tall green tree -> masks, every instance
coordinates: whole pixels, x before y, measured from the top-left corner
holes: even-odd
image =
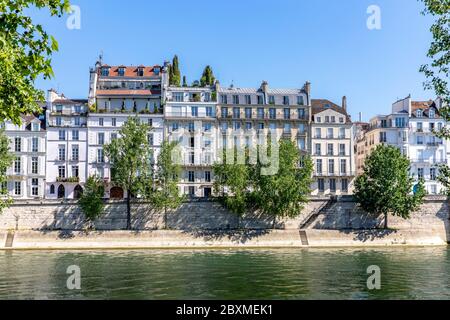
[[[51,63],[51,54],[58,50],[58,42],[45,31],[42,25],[34,23],[32,19],[27,13],[29,8],[47,9],[51,15],[60,17],[70,10],[69,0],[0,0],[0,119],[10,120],[15,124],[21,124],[21,114],[30,114],[39,110],[37,101],[45,101],[45,93],[34,86],[35,80],[39,77],[50,78],[54,75]]]
[[[130,117],[120,130],[118,139],[113,140],[110,144],[105,146],[105,152],[111,163],[111,176],[113,184],[126,190],[127,196],[126,200],[127,204],[127,230],[131,229],[131,197],[146,193],[146,185],[151,184],[152,174],[152,166],[151,162],[152,156],[152,150],[149,145],[148,140],[148,136],[150,129],[147,125],[142,123],[138,117]]]
[[[202,76],[200,80],[200,83],[201,87],[212,86],[214,85],[215,81],[215,79],[212,68],[208,65],[209,66],[206,66],[202,74]]]
[[[181,80],[181,75],[179,67],[179,60],[177,55],[176,54],[173,58],[171,66],[172,67],[168,70],[170,71],[169,76],[169,81],[170,85],[176,86],[180,86]]]
[[[399,149],[393,146],[380,145],[374,151],[365,161],[364,173],[356,179],[354,196],[362,209],[370,213],[384,215],[385,219],[385,228],[388,229],[388,214],[408,219],[412,211],[416,210],[421,204],[425,195],[424,183],[421,179],[414,187],[414,178],[409,175],[410,163],[409,159],[400,153]]]
[[[255,194],[258,201],[258,205],[264,213],[278,217],[295,217],[300,214],[304,206],[309,200],[308,198],[311,192],[310,187],[312,183],[313,165],[311,158],[301,154],[295,143],[288,139],[282,139],[279,144],[278,159],[273,159],[278,162],[278,169],[275,175],[265,175],[258,172],[255,185],[256,187]]]
[[[178,144],[177,142],[172,142],[164,141],[162,145],[160,153],[158,157],[157,166],[154,179],[154,189],[150,198],[155,208],[160,209],[164,209],[164,217],[165,229],[167,229],[167,209],[176,209],[181,205],[184,200],[184,197],[180,195],[178,184],[181,175],[180,156],[177,148]]]
[[[5,134],[3,129],[0,129],[0,214],[4,208],[11,204],[11,199],[8,195],[6,187],[7,179],[7,174],[6,176],[7,169],[11,166],[13,162],[14,156],[10,151],[9,146],[9,140]]]
[[[81,197],[78,202],[82,210],[86,217],[86,220],[91,223],[98,219],[104,211],[104,203],[103,199],[104,197],[105,189],[103,181],[99,178],[95,176],[91,176],[86,180],[85,188]]]

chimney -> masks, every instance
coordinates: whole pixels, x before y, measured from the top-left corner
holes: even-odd
[[[221,81],[217,80],[215,82],[215,90],[217,93],[220,89],[220,82]]]
[[[267,93],[269,88],[268,82],[267,81],[263,81],[261,85],[261,90],[262,92]]]
[[[363,117],[363,113],[361,111],[359,114],[359,122],[362,122]]]
[[[346,96],[343,96],[342,101],[342,107],[345,112],[347,111],[347,100]]]
[[[308,98],[310,97],[311,93],[311,83],[308,81],[307,81],[304,86],[304,89],[308,96]]]

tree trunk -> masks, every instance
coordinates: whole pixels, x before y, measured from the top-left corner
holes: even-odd
[[[164,230],[167,230],[167,207],[165,204],[164,209]]]
[[[388,213],[385,213],[385,220],[384,229],[388,229]]]
[[[131,191],[129,190],[127,190],[127,225],[126,229],[129,230],[131,230]]]

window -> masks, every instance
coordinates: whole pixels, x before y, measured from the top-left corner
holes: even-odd
[[[304,105],[304,97],[302,96],[297,96],[297,104],[300,105]]]
[[[264,113],[264,108],[258,108],[257,111],[257,115],[258,119],[264,119],[264,117],[265,111]]]
[[[300,123],[298,126],[298,130],[300,134],[302,134],[306,132],[306,128],[304,123]]]
[[[109,76],[109,68],[105,67],[104,66],[101,70],[101,75],[105,77]]]
[[[334,154],[334,148],[333,144],[328,144],[327,147],[327,155],[329,156],[333,156]]]
[[[276,109],[274,108],[270,108],[269,111],[269,118],[273,120],[277,119],[276,118]]]
[[[33,137],[32,140],[32,152],[38,152],[39,150],[39,141],[38,137]]]
[[[79,117],[75,117],[74,120],[74,125],[76,126],[80,126],[81,124],[81,119]]]
[[[316,121],[317,123],[321,123],[321,117],[316,117]]]
[[[31,164],[31,173],[34,174],[38,174],[38,157],[32,157]]]
[[[345,128],[340,128],[339,131],[339,138],[341,139],[345,139],[346,137]]]
[[[100,163],[104,163],[105,161],[104,157],[104,153],[103,149],[98,149],[97,152],[97,162]]]
[[[101,167],[97,169],[97,176],[102,179],[106,178],[105,177],[105,171],[103,167]]]
[[[330,117],[329,116],[325,116],[325,123],[329,123],[330,121]]]
[[[271,95],[270,97],[269,95],[269,104],[274,105],[275,103],[275,96]]]
[[[423,179],[424,177],[424,169],[422,168],[418,168],[418,177],[419,179]]]
[[[184,98],[184,93],[180,92],[174,92],[173,95],[173,100],[176,102],[183,102]]]
[[[223,107],[221,110],[221,114],[222,118],[227,118],[228,116],[228,109],[227,107]]]
[[[65,130],[59,130],[59,140],[62,141],[66,140],[66,134]]]
[[[72,160],[75,161],[79,161],[79,146],[77,145],[73,145],[72,148]]]
[[[51,184],[49,193],[53,195],[54,193],[55,195],[55,187],[56,186],[52,185]]]
[[[14,173],[16,174],[20,174],[21,172],[21,159],[20,157],[16,157],[14,163]]]
[[[263,96],[259,95],[257,97],[257,104],[261,105],[262,103],[263,105]]]
[[[191,116],[194,117],[198,117],[198,107],[191,107]]]
[[[56,126],[62,126],[62,118],[60,117],[56,117]]]
[[[289,123],[285,123],[284,126],[283,132],[286,134],[292,133],[291,132],[291,125]],[[276,125],[275,123],[274,125]]]
[[[423,111],[419,109],[419,110],[416,111],[416,115],[418,118],[422,118],[423,114]]]
[[[77,166],[72,166],[72,177],[78,178],[79,176],[79,167]]]
[[[283,96],[283,104],[285,105],[289,105],[290,104],[290,100],[288,96]]]
[[[336,192],[336,179],[330,179],[330,192]]]
[[[58,176],[59,178],[64,179],[66,175],[65,172],[65,166],[58,166]]]
[[[321,128],[316,128],[315,131],[315,138],[320,139],[321,139]]]
[[[233,95],[233,104],[239,104],[239,96],[237,95]]]
[[[423,123],[422,122],[418,122],[417,125],[417,131],[419,132],[423,132]]]
[[[245,98],[246,103],[247,105],[251,105],[252,104],[251,100],[251,96],[250,95],[246,95]]]
[[[213,117],[213,108],[211,107],[206,107],[206,116],[209,117]]]
[[[188,174],[188,181],[191,182],[195,182],[195,175],[194,171],[189,171]]]
[[[406,118],[395,118],[395,123],[397,128],[405,128],[406,126]]]
[[[435,124],[433,123],[429,123],[429,128],[430,132],[434,132],[435,126]]]
[[[190,137],[189,140],[189,147],[191,148],[195,148],[195,137]]]
[[[316,155],[320,156],[321,154],[321,144],[316,144],[315,147],[315,155]]]
[[[340,162],[340,170],[341,174],[347,174],[347,161],[344,159],[343,158]]]
[[[334,159],[330,159],[328,165],[328,173],[330,174],[334,174],[335,172],[335,164]]]
[[[212,128],[212,124],[210,123],[205,123],[204,126],[204,131],[207,132],[211,132]]]
[[[172,123],[172,132],[174,132],[178,131],[179,127],[179,124],[175,122],[176,123]]]
[[[429,118],[435,118],[435,110],[434,109],[430,109],[429,112]]]
[[[346,145],[344,144],[340,144],[339,147],[339,156],[345,156],[346,154]]]
[[[18,137],[16,138],[15,139],[15,152],[21,152],[22,150],[21,151],[22,139]]]
[[[40,131],[40,124],[38,123],[32,123],[32,131],[33,131],[35,132]]]
[[[323,193],[325,190],[325,186],[324,179],[318,179],[318,186],[319,192]]]
[[[290,110],[289,108],[285,108],[284,111],[284,118],[285,120],[289,120],[290,118]]]
[[[336,117],[335,116],[331,116],[331,123],[335,123],[336,121]]]
[[[66,159],[66,152],[65,147],[66,146],[62,145],[58,147],[58,161],[65,161]]]
[[[117,133],[111,133],[111,141],[113,141],[117,139]]]
[[[14,193],[16,196],[20,196],[22,193],[21,186],[21,182],[17,181],[15,181],[14,184]]]
[[[239,107],[235,107],[234,109],[233,107],[233,118],[239,119],[240,117],[240,109]]]
[[[240,130],[241,128],[241,123],[236,121],[235,122],[234,120],[233,125],[234,130]]]
[[[264,123],[258,123],[258,130],[264,130],[265,126]]]
[[[436,172],[436,168],[431,168],[430,171],[430,180],[435,181],[436,181],[436,175],[437,177]]]
[[[422,136],[417,136],[417,144],[419,145],[423,145],[424,143],[424,137]]]
[[[223,104],[227,104],[228,102],[227,95],[221,95],[221,103]]]
[[[77,130],[73,130],[72,133],[72,140],[77,141],[79,140],[79,131]]]
[[[316,163],[316,170],[317,174],[321,175],[322,173],[322,160],[320,159],[318,159]]]
[[[209,171],[205,171],[204,175],[205,179],[205,182],[211,182],[211,172]]]
[[[104,119],[103,118],[99,118],[99,126],[104,126]]]
[[[247,130],[251,130],[252,128],[252,123],[251,122],[247,122],[245,125],[245,129]]]
[[[298,141],[298,146],[300,150],[306,150],[306,145],[305,138],[299,138]]]
[[[380,132],[380,136],[379,139],[380,143],[386,143],[387,141],[387,133],[385,132]]]
[[[112,126],[115,127],[116,127],[117,123],[116,118],[115,118],[110,119],[112,120]]]
[[[252,117],[252,108],[245,108],[245,116],[247,119],[251,119]]]
[[[101,132],[99,133],[98,134],[98,145],[104,145],[105,141],[105,133]]]
[[[348,180],[346,179],[342,179],[341,184],[342,193],[343,192],[348,192]]]
[[[306,119],[306,116],[305,109],[301,108],[297,110],[298,114],[298,119]]]
[[[211,94],[209,92],[205,92],[204,95],[204,102],[210,102],[211,100]]]
[[[125,68],[121,67],[118,69],[118,75],[122,77],[125,75]]]
[[[144,68],[140,67],[138,68],[138,72],[137,72],[139,77],[143,77],[144,75]]]
[[[339,120],[340,123],[344,123],[345,122],[343,117],[340,117]]]
[[[334,137],[334,132],[333,128],[328,128],[327,133],[327,138],[329,139],[333,139]]]
[[[188,131],[192,133],[193,132],[195,131],[195,124],[192,122],[191,121],[188,125]]]

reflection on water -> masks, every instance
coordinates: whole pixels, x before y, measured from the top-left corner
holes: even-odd
[[[335,250],[330,249],[288,250],[170,251],[119,251],[63,252],[29,251],[25,252],[0,252],[0,299],[450,299],[450,261],[449,248],[434,248],[351,249]],[[378,291],[369,291],[366,286],[367,276],[366,269],[372,265],[378,265],[382,272],[382,289]],[[81,290],[72,292],[66,288],[67,275],[65,270],[72,265],[80,266],[82,275]]]

